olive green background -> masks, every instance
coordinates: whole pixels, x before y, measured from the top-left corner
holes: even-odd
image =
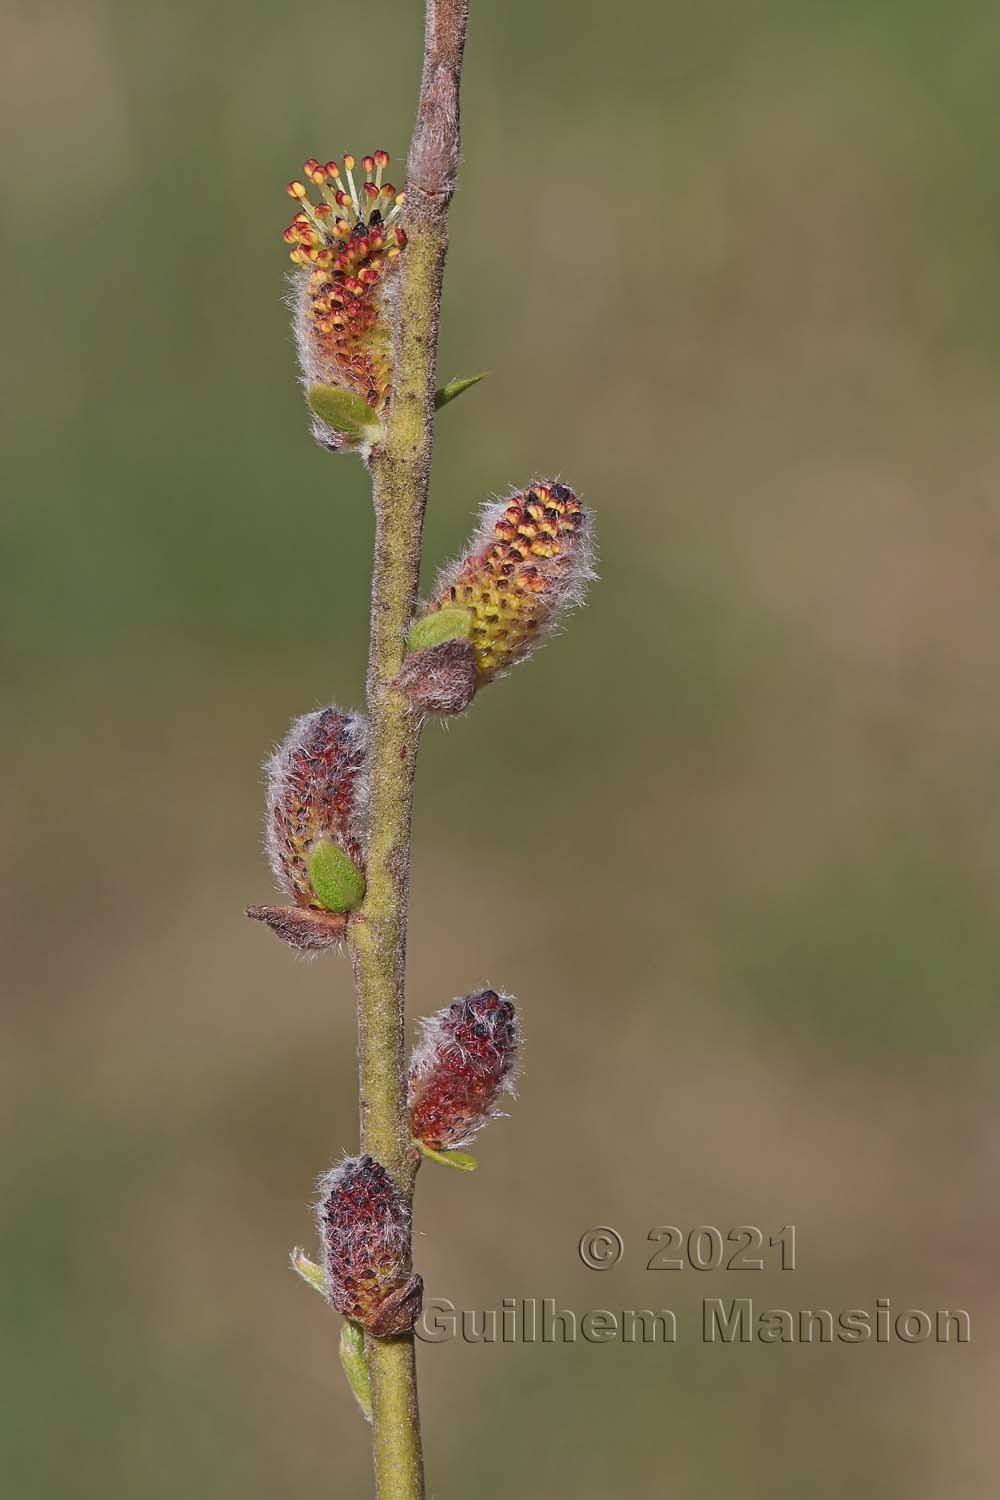
[[[486,980],[519,996],[528,1046],[519,1102],[480,1142],[480,1174],[420,1173],[416,1254],[430,1294],[469,1309],[547,1295],[574,1309],[674,1306],[681,1328],[676,1347],[439,1345],[419,1354],[431,1494],[448,1497],[671,1495],[690,1500],[978,1500],[997,1490],[997,967],[1000,536],[998,501],[1000,18],[991,0],[573,5],[564,0],[474,1],[464,93],[465,150],[445,296],[440,375],[492,374],[439,417],[426,569],[459,548],[480,500],[537,474],[561,473],[598,511],[602,582],[562,637],[423,746],[415,827],[410,1006],[415,1017]],[[336,1367],[337,1320],[285,1267],[290,1246],[309,1239],[313,1177],[356,1140],[352,989],[345,961],[300,964],[241,912],[273,891],[259,848],[262,759],[296,713],[362,697],[371,524],[363,468],[310,445],[283,306],[288,180],[307,156],[406,148],[419,64],[419,4],[20,2],[2,19],[4,151],[4,898],[2,1462],[10,1498],[365,1496],[368,1439]],[[705,1347],[697,1336],[699,1299],[753,1295],[757,1306],[968,1308],[972,1344]],[[653,1225],[798,1227],[796,1272],[647,1272]],[[622,1264],[599,1274],[578,1261],[580,1233],[603,1223],[624,1236]]]

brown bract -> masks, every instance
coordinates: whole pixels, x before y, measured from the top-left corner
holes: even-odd
[[[336,947],[344,938],[348,916],[344,913],[334,913],[312,907],[258,905],[246,907],[246,916],[265,923],[283,941],[297,951],[313,954]]]
[[[409,654],[396,680],[396,685],[406,696],[415,709],[423,713],[444,716],[453,716],[464,712],[473,700],[478,684],[475,652],[469,640],[454,639],[415,651]]]

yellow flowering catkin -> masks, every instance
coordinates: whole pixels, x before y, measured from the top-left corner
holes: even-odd
[[[411,653],[397,683],[421,711],[444,714],[462,712],[480,686],[504,674],[535,651],[551,633],[567,610],[583,601],[588,581],[593,578],[593,517],[570,488],[556,481],[540,481],[504,500],[487,505],[465,555],[440,571],[431,600],[413,627],[410,639]]]

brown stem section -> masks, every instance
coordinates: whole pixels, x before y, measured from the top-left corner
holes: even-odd
[[[447,217],[459,155],[459,86],[467,16],[466,0],[427,0],[424,66],[417,119],[408,162],[406,225],[409,243],[401,259],[393,345],[393,394],[383,442],[370,458],[376,525],[367,703],[371,728],[371,811],[364,904],[350,925],[349,936],[357,993],[362,1148],[384,1164],[411,1202],[415,1164],[406,1123],[405,1034],[405,970],[412,794],[420,725],[393,684],[402,663],[418,593],[423,521],[430,475],[441,285],[447,245]],[[381,1340],[366,1335],[373,1399],[373,1449],[377,1500],[422,1500],[424,1493],[413,1335]]]

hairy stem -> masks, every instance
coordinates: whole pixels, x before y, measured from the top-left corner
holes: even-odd
[[[406,637],[418,595],[423,522],[430,473],[440,298],[447,239],[447,217],[459,155],[459,87],[467,14],[466,0],[427,0],[424,64],[417,120],[408,162],[406,227],[409,241],[401,260],[394,328],[393,393],[383,442],[370,458],[376,528],[367,698],[371,731],[371,807],[365,903],[349,927],[357,995],[362,1148],[384,1164],[410,1201],[416,1162],[407,1131],[404,1039],[406,946],[412,794],[420,725],[392,684],[404,660]],[[373,1450],[377,1500],[422,1500],[424,1492],[413,1336],[383,1340],[367,1335],[366,1341],[373,1395]]]

